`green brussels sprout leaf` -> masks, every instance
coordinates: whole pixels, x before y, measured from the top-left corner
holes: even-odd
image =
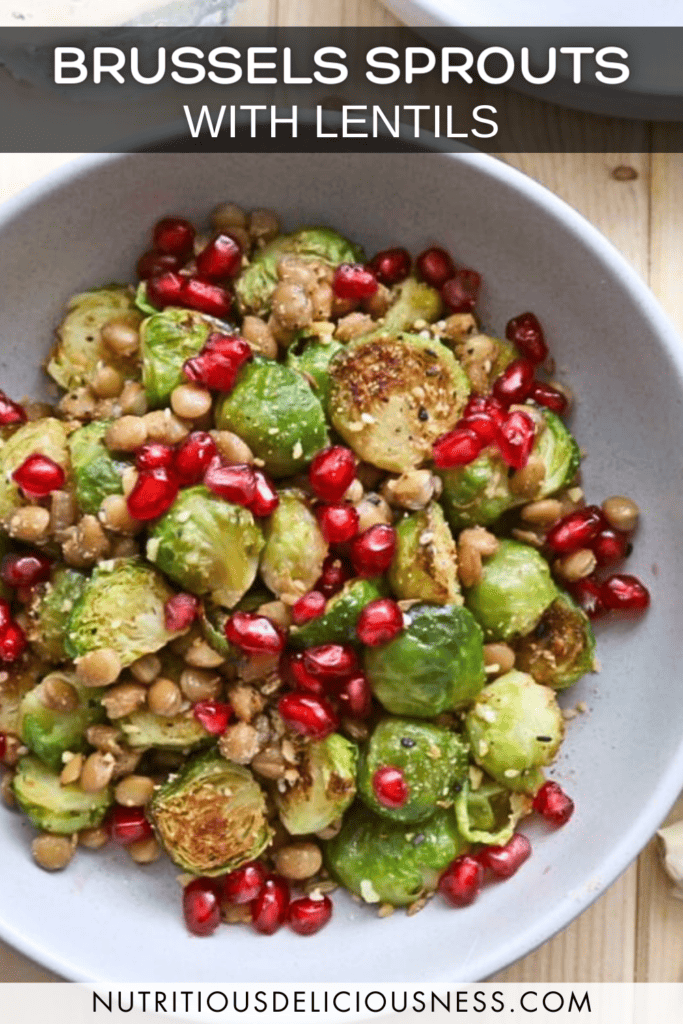
[[[59,772],[50,768],[35,757],[27,756],[20,759],[12,784],[12,789],[18,805],[36,828],[52,833],[67,835],[100,825],[113,801],[111,786],[95,793],[86,793],[76,784],[64,785],[60,783]]]
[[[552,578],[547,561],[536,549],[513,540],[502,540],[496,553],[484,562],[481,581],[466,591],[465,603],[483,629],[487,640],[507,640],[528,634],[536,625],[545,611],[558,595],[558,589]]]
[[[299,780],[294,786],[281,793],[276,790],[274,798],[281,821],[291,835],[301,835],[321,831],[341,816],[353,801],[356,791],[356,770],[358,751],[355,745],[336,732],[324,740],[308,744],[302,752],[303,760],[299,767]]]

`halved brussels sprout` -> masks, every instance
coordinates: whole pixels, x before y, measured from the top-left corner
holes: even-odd
[[[536,549],[513,540],[502,540],[496,553],[484,562],[481,582],[466,590],[465,603],[482,627],[487,640],[507,640],[528,634],[536,625],[545,611],[558,595],[558,589],[552,578],[547,561]]]
[[[93,828],[101,823],[113,801],[113,796],[110,786],[96,793],[86,793],[76,784],[64,785],[60,783],[59,772],[48,767],[35,757],[27,756],[19,761],[12,783],[12,788],[18,805],[36,828],[57,834],[72,834],[87,828]]]
[[[464,845],[458,830],[453,810],[438,810],[429,820],[418,825],[390,821],[376,815],[358,803],[349,814],[338,835],[326,843],[325,862],[333,877],[367,903],[375,904],[387,902],[396,906],[408,905],[424,894],[435,890],[441,873],[462,850]]]
[[[144,655],[156,652],[177,635],[165,629],[164,605],[174,594],[159,572],[138,559],[120,559],[99,564],[88,581],[81,596],[75,603],[69,619],[68,631],[65,640],[65,648],[70,658],[77,658],[93,650],[111,649],[119,656],[122,666],[126,667]]]
[[[521,818],[530,813],[532,806],[532,799],[524,793],[512,792],[506,787],[497,782],[485,780],[475,789],[468,781],[464,782],[461,790],[455,798],[455,813],[460,833],[467,842],[491,845],[504,845],[511,839],[517,824]]]
[[[145,319],[141,330],[142,380],[150,406],[154,408],[168,404],[172,391],[185,381],[182,371],[184,362],[194,356],[202,349],[210,334],[226,326],[191,310],[169,307]]]
[[[267,473],[277,478],[293,475],[311,461],[314,455],[328,444],[328,435],[322,404],[304,377],[289,367],[270,359],[256,357],[241,370],[234,390],[222,399],[216,411],[216,424],[218,428],[232,431],[247,443],[256,457],[262,459]]]
[[[59,671],[51,673],[23,697],[19,710],[21,739],[40,760],[56,771],[61,771],[63,764],[62,755],[68,751],[75,753],[86,751],[88,745],[84,734],[89,726],[103,722],[106,716],[100,701],[103,690],[82,687],[73,672]],[[47,707],[42,699],[46,681],[53,677],[71,686],[78,699],[78,705],[73,711],[60,711]]]
[[[247,769],[210,752],[189,762],[156,791],[149,806],[150,815],[160,841],[175,864],[185,871],[198,875],[213,876],[224,874],[259,856],[268,845],[272,834],[267,821],[265,794]]]
[[[29,619],[28,638],[37,654],[53,664],[66,661],[68,656],[65,647],[65,637],[71,613],[75,604],[82,594],[86,584],[86,577],[77,571],[64,567],[58,567],[53,571],[51,581],[35,588],[34,596],[29,609]]]
[[[117,720],[117,725],[123,733],[127,744],[134,749],[158,748],[164,750],[190,750],[200,748],[215,740],[194,717],[191,710],[170,718],[156,715],[147,710],[138,710],[123,718]]]
[[[226,659],[232,662],[239,660],[241,653],[227,639],[225,632],[225,626],[230,616],[230,612],[208,600],[204,600],[200,608],[199,617],[199,623],[202,634],[207,643]]]
[[[529,673],[538,683],[558,689],[568,688],[585,674],[594,671],[595,638],[590,621],[586,615],[571,599],[566,593],[560,592],[558,596],[548,607],[532,632],[515,642],[515,665],[522,671]]]
[[[129,287],[113,285],[75,295],[69,300],[67,316],[57,331],[58,342],[46,367],[48,374],[65,390],[70,391],[89,383],[99,362],[103,361],[113,366],[127,379],[139,376],[134,362],[115,357],[102,340],[101,329],[108,321],[120,317],[130,317],[132,323],[140,322],[141,318],[135,307],[134,294]]]
[[[211,600],[231,609],[251,586],[256,576],[259,556],[264,544],[263,536],[250,511],[221,498],[201,486],[182,490],[170,510],[158,520],[151,530],[147,546],[147,557],[173,580],[197,596],[210,596]]]
[[[282,490],[279,505],[264,524],[265,544],[261,556],[260,575],[267,587],[276,595],[292,603],[313,588],[321,573],[323,563],[328,551],[328,546],[302,492],[294,490]]]
[[[445,728],[423,722],[392,717],[383,719],[375,728],[361,756],[358,778],[359,797],[376,813],[382,817],[404,822],[420,822],[430,817],[436,808],[452,802],[456,784],[461,784],[467,775],[469,747],[460,736]],[[377,799],[373,784],[373,778],[377,770],[386,766],[401,769],[408,789],[408,797],[403,806],[395,808],[386,807]]]
[[[271,296],[278,282],[277,268],[280,261],[287,254],[304,261],[318,261],[334,267],[346,262],[362,262],[364,258],[363,250],[332,229],[325,227],[302,228],[294,233],[278,236],[255,255],[252,261],[242,272],[235,282],[235,291],[241,312],[253,313],[259,316],[265,316],[270,312]]]
[[[470,390],[467,378],[451,352],[438,341],[407,334],[395,337],[384,334],[377,337],[362,337],[351,343],[331,361],[330,368],[332,381],[330,414],[334,427],[360,458],[382,469],[400,473],[419,465],[431,455],[432,446],[438,437],[456,425]]]
[[[104,443],[104,438],[111,421],[95,421],[74,431],[69,437],[68,443],[75,486],[76,499],[82,512],[90,514],[97,514],[103,499],[109,495],[122,493],[122,475],[131,464],[120,459],[114,458]]]
[[[564,731],[563,718],[552,689],[537,684],[529,674],[513,670],[485,687],[466,716],[466,728],[475,761],[492,777],[511,790],[533,793],[543,784],[542,767],[550,763],[559,749]]]
[[[519,356],[513,343],[505,339],[498,339],[480,332],[475,331],[453,341],[446,340],[446,344],[453,348],[454,352],[470,381],[473,391],[479,394],[489,394],[494,382],[512,360]]]
[[[352,742],[334,732],[324,740],[308,744],[303,751],[303,760],[299,766],[300,779],[296,784],[283,792],[275,791],[273,797],[281,820],[290,835],[302,835],[320,831],[340,817],[353,801],[356,791],[356,772],[358,749]]]
[[[396,525],[397,543],[396,553],[389,571],[389,580],[394,594],[400,599],[409,600],[413,599],[439,604],[460,604],[463,600],[458,579],[457,566],[457,549],[441,508],[436,502],[432,502],[424,509],[407,516]]]
[[[0,520],[8,520],[11,515],[22,503],[21,493],[17,485],[10,479],[12,474],[31,454],[41,454],[49,458],[68,472],[69,460],[67,445],[68,430],[64,423],[52,417],[46,417],[41,419],[25,423],[0,446]]]
[[[470,612],[463,607],[448,605],[442,607],[417,603],[405,615],[406,627],[395,639],[386,644],[365,650],[365,669],[374,694],[387,710],[393,714],[424,718],[431,718],[445,711],[457,709],[475,698],[485,683],[482,630]]]
[[[327,602],[323,614],[299,627],[293,627],[289,633],[290,642],[297,647],[306,647],[334,643],[356,642],[356,624],[361,611],[370,602],[382,596],[386,592],[381,580],[358,579],[349,580],[340,592],[330,598]]]
[[[382,323],[375,333],[394,336],[406,332],[411,332],[420,321],[431,323],[439,319],[443,308],[441,297],[437,290],[413,277],[409,277],[396,287],[392,304],[382,318]]]
[[[306,377],[312,379],[315,383],[314,391],[326,412],[329,408],[331,381],[329,370],[329,365],[334,356],[345,347],[340,342],[331,338],[326,344],[311,338],[305,338],[288,347],[286,365]]]
[[[44,673],[44,667],[38,659],[26,655],[16,663],[5,665],[0,682],[0,733],[18,735],[20,726],[20,707],[23,696],[33,688]]]

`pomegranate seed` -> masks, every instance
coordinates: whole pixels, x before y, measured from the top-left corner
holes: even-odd
[[[290,903],[287,915],[287,922],[290,928],[298,934],[308,936],[317,933],[331,920],[333,905],[328,896],[323,895],[316,899],[309,897],[303,897],[295,900]]]
[[[250,902],[258,896],[267,877],[267,872],[263,863],[258,861],[251,861],[234,870],[223,878],[223,898],[231,905],[243,905]]]
[[[168,272],[174,272],[180,270],[184,264],[184,260],[179,256],[168,253],[162,253],[155,250],[149,250],[142,255],[138,261],[137,266],[137,271],[138,277],[142,280],[160,276]]]
[[[259,469],[254,471],[255,483],[255,495],[248,507],[254,516],[258,518],[262,518],[271,515],[279,505],[279,496],[274,485],[266,475]]]
[[[387,643],[396,637],[403,630],[403,614],[397,603],[393,600],[388,598],[380,598],[365,605],[358,618],[356,626],[356,635],[361,642],[368,646],[377,646]]]
[[[614,574],[603,582],[600,592],[603,602],[608,609],[614,610],[641,611],[646,609],[650,603],[650,595],[648,590],[635,576],[624,574]]]
[[[425,282],[433,288],[439,289],[455,274],[455,265],[449,253],[442,248],[436,247],[431,247],[420,254],[416,260],[416,268]]]
[[[12,663],[17,661],[21,656],[26,648],[28,642],[25,634],[22,628],[15,621],[10,621],[0,632],[0,661],[7,663]]]
[[[51,459],[41,454],[31,454],[12,474],[12,479],[28,497],[41,498],[48,496],[52,491],[62,489],[65,483],[66,477],[64,469]]]
[[[577,581],[566,584],[568,591],[579,606],[591,620],[597,619],[606,614],[607,609],[602,598],[600,586],[593,577],[585,577]]]
[[[505,333],[507,338],[514,343],[524,357],[536,365],[542,363],[548,355],[548,349],[544,336],[543,330],[536,316],[529,311],[509,320]]]
[[[350,568],[339,558],[331,554],[326,557],[323,563],[321,575],[315,585],[315,589],[320,591],[328,598],[339,592],[347,581],[353,577]]]
[[[484,447],[494,442],[498,433],[498,425],[494,419],[486,412],[474,413],[465,419],[459,420],[458,427],[465,428],[477,436]]]
[[[6,734],[0,732],[0,762],[4,759],[7,749],[7,739]]]
[[[375,796],[379,803],[386,808],[397,809],[405,805],[410,795],[410,791],[402,770],[392,766],[382,766],[375,771],[372,780],[372,788]]]
[[[260,654],[264,653],[279,654],[285,647],[285,635],[278,625],[265,616],[254,613],[240,612],[234,612],[225,624],[225,633],[228,641],[247,653],[252,654]]]
[[[337,502],[342,499],[346,491],[355,478],[356,462],[355,457],[349,449],[341,446],[335,446],[323,450],[316,455],[309,468],[309,482],[315,494],[320,500],[328,502]]]
[[[595,555],[599,567],[610,565],[625,558],[629,552],[629,539],[627,534],[609,528],[605,528],[599,532],[592,542],[591,549]]]
[[[52,564],[51,560],[41,553],[9,553],[5,555],[0,563],[0,578],[5,585],[12,588],[31,587],[41,582],[47,582],[50,577]]]
[[[552,824],[559,827],[567,823],[574,812],[574,803],[556,782],[548,781],[542,785],[535,795],[533,802],[533,810],[538,813],[545,819]]]
[[[189,256],[193,249],[195,234],[195,229],[189,221],[176,217],[166,217],[157,222],[153,231],[153,239],[154,247],[158,252],[178,256]]]
[[[527,359],[519,358],[511,362],[493,384],[493,396],[506,406],[521,403],[528,397],[534,382],[534,364]]]
[[[232,716],[233,709],[229,703],[212,700],[204,700],[196,703],[193,708],[193,716],[204,728],[210,735],[222,735],[226,730]]]
[[[336,644],[327,644],[308,648],[303,653],[304,666],[309,673],[315,677],[325,680],[342,680],[347,679],[358,672],[358,662],[355,650],[350,645]]]
[[[0,598],[0,631],[7,627],[11,621],[11,610],[10,603],[5,599]]]
[[[239,372],[245,362],[251,359],[253,354],[248,344],[240,336],[228,336],[215,334],[211,336],[198,355],[186,361],[183,367],[183,375],[189,380],[212,390],[228,392],[233,389]]]
[[[181,592],[176,594],[166,602],[164,607],[165,625],[166,629],[171,632],[179,632],[189,628],[197,618],[199,607],[199,599],[192,594]]]
[[[410,273],[412,263],[410,255],[405,248],[396,247],[384,250],[376,254],[368,264],[368,268],[380,283],[390,287],[405,280]]]
[[[231,235],[219,234],[200,252],[196,258],[197,270],[200,276],[211,281],[234,277],[240,271],[242,263],[242,252],[240,247]]]
[[[295,691],[281,696],[278,703],[278,710],[286,726],[296,733],[315,740],[322,740],[335,731],[339,725],[339,720],[331,704],[324,698],[308,693]]]
[[[15,402],[6,395],[5,392],[0,390],[0,426],[5,426],[27,422],[27,414],[24,408],[19,404]]]
[[[182,897],[183,913],[186,926],[192,934],[200,936],[208,936],[214,933],[221,922],[220,903],[220,885],[215,879],[207,878],[195,878],[184,888]]]
[[[149,278],[146,287],[146,297],[153,306],[162,309],[170,305],[180,305],[183,286],[186,279],[176,272],[169,271],[159,275]]]
[[[507,465],[516,470],[522,469],[527,463],[534,444],[535,434],[535,424],[529,415],[520,411],[514,411],[507,419],[499,431],[497,441],[500,452]]]
[[[336,269],[332,283],[333,291],[338,298],[359,301],[368,298],[375,294],[378,289],[378,283],[373,271],[360,264],[352,264],[346,263],[341,265]]]
[[[270,875],[265,880],[259,893],[251,904],[253,928],[259,933],[269,935],[273,934],[279,929],[286,919],[290,898],[289,887],[285,879],[277,875]]]
[[[481,276],[476,271],[464,268],[457,269],[454,275],[445,282],[441,288],[441,298],[452,313],[470,312],[474,307],[478,299],[481,286]]]
[[[588,546],[606,525],[602,511],[598,506],[590,505],[570,513],[555,523],[546,536],[546,543],[553,552],[560,553],[567,553]]]
[[[357,575],[366,578],[371,578],[387,571],[391,565],[396,549],[396,533],[393,527],[385,524],[375,524],[352,541],[350,553],[352,562]]]
[[[145,815],[143,808],[139,807],[127,807],[120,805],[115,805],[109,813],[107,821],[110,837],[113,842],[122,846],[127,846],[134,842],[152,837],[153,831],[151,826]]]
[[[432,455],[435,466],[445,469],[468,464],[475,460],[482,450],[484,443],[481,437],[469,426],[457,427],[453,430],[439,437],[433,446]]]
[[[205,472],[217,454],[217,447],[211,435],[202,431],[195,431],[190,434],[179,446],[175,451],[174,462],[174,470],[183,486],[191,486],[197,484],[203,480]]]
[[[315,677],[309,673],[304,664],[303,653],[288,651],[283,654],[280,665],[280,670],[285,679],[295,688],[319,696],[325,694],[325,685],[322,679]]]
[[[505,846],[488,846],[479,852],[477,858],[485,869],[488,869],[497,879],[506,879],[514,875],[521,866],[529,857],[531,853],[531,845],[527,837],[520,833],[515,833]]]
[[[480,415],[485,415],[492,419],[497,426],[502,426],[507,416],[507,407],[496,398],[491,395],[484,396],[472,394],[468,400],[467,404],[463,412],[463,420],[468,420],[472,417]]]
[[[329,543],[343,543],[351,540],[357,535],[359,522],[358,512],[353,505],[347,503],[331,504],[318,506],[315,510],[317,520],[324,538]]]
[[[189,278],[184,277],[180,295],[180,304],[210,316],[221,319],[229,316],[232,309],[232,295],[226,288],[193,277]]]
[[[254,472],[250,466],[246,464],[228,465],[223,463],[220,456],[216,456],[209,465],[204,477],[204,484],[211,491],[227,501],[244,506],[249,506],[256,494],[256,481]]]
[[[467,855],[460,855],[446,869],[439,880],[438,890],[453,907],[463,907],[472,903],[480,893],[484,874],[483,867],[475,857]]]
[[[337,695],[345,713],[355,719],[366,719],[372,711],[372,693],[367,678],[361,673],[343,683]]]
[[[297,601],[291,608],[292,618],[295,624],[299,626],[318,617],[323,614],[326,604],[326,599],[322,592],[313,590],[309,592]]]
[[[127,498],[127,505],[130,515],[141,521],[148,521],[157,518],[165,513],[172,505],[178,493],[179,485],[177,477],[164,468],[145,471],[140,473],[134,486]]]
[[[150,470],[160,468],[168,468],[173,464],[175,455],[174,449],[167,445],[156,442],[152,442],[144,445],[136,451],[135,458],[135,464],[138,470]]]
[[[536,403],[547,408],[551,411],[560,416],[566,413],[568,406],[568,402],[566,396],[560,391],[549,384],[541,382],[535,381],[528,396]]]

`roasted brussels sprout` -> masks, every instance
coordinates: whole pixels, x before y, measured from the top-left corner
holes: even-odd
[[[258,559],[264,543],[262,533],[249,510],[224,500],[201,486],[182,490],[172,507],[152,528],[147,545],[147,557],[173,580],[197,596],[209,596],[212,601],[229,608],[233,607],[253,583],[257,573]]]
[[[524,793],[511,792],[507,787],[484,777],[476,789],[466,780],[455,799],[455,813],[460,833],[467,842],[491,845],[505,845],[511,838],[519,820],[532,810],[532,799]]]
[[[12,784],[13,791],[18,804],[35,827],[56,834],[73,834],[84,829],[99,826],[113,801],[112,789],[108,787],[96,793],[86,793],[76,784],[64,785],[60,783],[59,772],[48,767],[35,757],[28,756],[20,759]]]
[[[225,632],[225,626],[230,614],[227,610],[209,600],[204,600],[199,610],[199,624],[204,639],[220,654],[227,660],[233,662],[239,660],[241,652],[228,641]],[[260,600],[259,604],[264,602]]]
[[[398,906],[410,904],[424,894],[435,890],[441,873],[461,851],[463,846],[453,810],[438,810],[429,820],[418,825],[394,822],[378,816],[358,803],[349,814],[339,834],[326,844],[325,862],[332,875],[352,892],[368,903],[388,903]]]
[[[95,421],[74,431],[69,437],[68,443],[75,486],[76,499],[82,512],[96,515],[104,498],[109,495],[122,493],[122,475],[130,463],[114,458],[104,443],[104,437],[111,421]]]
[[[173,389],[184,382],[182,370],[184,362],[194,356],[202,349],[210,334],[220,328],[219,323],[190,310],[171,307],[156,313],[144,321],[141,330],[142,378],[150,407],[154,408],[167,404]]]
[[[495,380],[518,354],[515,346],[508,340],[495,338],[475,330],[454,341],[446,339],[445,343],[451,346],[470,381],[473,391],[479,394],[489,394]]]
[[[383,595],[385,590],[380,580],[359,579],[349,580],[339,593],[330,598],[327,602],[323,614],[299,627],[293,627],[289,632],[290,641],[294,646],[305,647],[334,643],[356,642],[357,638],[355,629],[359,614],[365,605]]]
[[[44,667],[38,659],[25,656],[21,660],[5,667],[0,680],[0,733],[18,735],[20,727],[20,707],[23,696],[33,688],[44,673]]]
[[[391,717],[380,721],[374,730],[361,756],[358,778],[359,797],[376,813],[382,817],[404,822],[421,822],[430,817],[437,806],[443,806],[453,800],[455,784],[460,785],[466,777],[468,769],[468,746],[459,735],[447,729],[423,722]],[[386,807],[377,798],[373,784],[373,778],[377,770],[386,766],[400,769],[407,785],[408,797],[403,806],[395,808]]]
[[[465,603],[482,627],[487,640],[507,640],[528,634],[536,625],[545,611],[558,595],[558,589],[551,576],[548,564],[541,554],[530,546],[511,540],[502,540],[496,553],[484,563],[481,582],[466,590]]]
[[[265,543],[261,556],[260,575],[263,581],[274,594],[292,603],[313,588],[321,573],[323,562],[327,554],[328,546],[302,492],[294,490],[280,491],[280,503],[264,525]]]
[[[492,777],[510,789],[534,794],[543,782],[542,767],[550,763],[559,749],[564,730],[562,715],[552,689],[537,684],[529,674],[513,670],[484,688],[466,716],[466,728],[475,761]]]
[[[558,689],[568,688],[585,674],[594,671],[595,639],[590,620],[566,593],[561,592],[548,607],[531,633],[515,641],[515,665],[522,671],[529,673],[538,683]]]
[[[396,287],[394,300],[384,316],[382,324],[373,333],[393,336],[415,329],[415,325],[421,321],[431,323],[439,319],[443,308],[442,300],[438,291],[425,283],[410,277]]]
[[[150,815],[159,838],[172,860],[183,870],[197,875],[216,876],[228,872],[257,857],[269,844],[272,835],[266,817],[265,794],[247,769],[210,752],[190,761],[157,790],[149,806]]]
[[[19,711],[21,739],[33,754],[50,767],[59,772],[63,767],[62,755],[68,751],[77,753],[87,750],[86,731],[89,726],[100,723],[105,719],[105,711],[100,702],[102,691],[98,689],[81,687],[74,673],[66,671],[58,671],[49,674],[35,687],[23,696]],[[47,706],[43,698],[47,686],[55,679],[71,688],[74,699],[79,702],[73,710],[55,710]]]
[[[291,835],[304,835],[322,830],[342,815],[352,802],[356,792],[356,770],[358,751],[357,746],[338,734],[334,733],[322,741],[309,743],[302,751],[303,760],[299,766],[300,779],[294,786],[282,792],[275,791],[274,798],[281,821]]]
[[[93,650],[108,649],[115,651],[124,668],[145,654],[154,653],[177,635],[166,630],[164,606],[173,593],[161,575],[150,566],[138,559],[120,559],[113,561],[100,563],[75,603],[70,616],[65,644],[68,657],[77,658]]]
[[[331,379],[329,371],[329,365],[334,356],[344,348],[341,342],[331,339],[327,342],[323,343],[311,338],[306,338],[288,347],[286,365],[297,371],[315,384],[314,390],[325,411],[329,409],[331,386]]]
[[[439,342],[414,335],[384,336],[361,338],[351,343],[331,361],[330,370],[332,380],[330,414],[334,427],[360,458],[382,469],[400,473],[416,466],[430,456],[434,441],[456,425],[469,392],[469,382],[451,352]]]
[[[431,718],[442,712],[459,708],[475,698],[485,683],[482,630],[466,608],[449,605],[441,607],[425,604],[416,604],[405,614],[407,624],[402,633],[388,644],[365,650],[365,669],[374,694],[387,710],[393,714],[424,718]]]
[[[140,749],[156,748],[164,750],[193,750],[209,744],[214,739],[194,717],[191,710],[171,718],[156,715],[146,710],[139,710],[117,721],[117,725],[121,730],[127,743],[131,748]]]
[[[31,454],[41,454],[49,458],[67,471],[69,466],[67,443],[68,432],[65,423],[50,417],[25,423],[0,446],[0,520],[7,520],[22,503],[21,493],[17,485],[10,479],[12,474]]]
[[[457,551],[455,543],[440,506],[433,502],[424,509],[407,516],[396,525],[397,549],[389,573],[390,584],[395,595],[400,599],[408,600],[415,599],[442,605],[463,603],[457,573]]]
[[[276,478],[293,475],[311,461],[314,455],[328,444],[328,436],[322,404],[304,377],[288,366],[262,357],[256,357],[240,371],[235,389],[219,403],[216,415],[217,426],[234,432],[247,443],[256,457],[262,459],[267,473]]]
[[[54,570],[50,582],[34,588],[34,596],[29,609],[29,626],[27,635],[36,653],[50,662],[59,663],[66,660],[65,636],[73,607],[82,594],[86,584],[86,577],[77,571],[64,567],[60,567]]]

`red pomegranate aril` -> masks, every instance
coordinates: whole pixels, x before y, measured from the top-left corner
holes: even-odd
[[[169,271],[160,275],[149,278],[146,285],[146,296],[149,302],[157,308],[162,309],[171,305],[181,305],[181,295],[186,278],[173,271]]]
[[[50,458],[38,453],[29,456],[12,474],[12,479],[26,495],[35,498],[42,498],[47,496],[53,491],[62,489],[65,484],[66,476],[64,469]]]
[[[431,247],[420,254],[416,260],[416,269],[425,282],[433,288],[439,289],[455,274],[455,265],[449,253],[440,247]]]
[[[589,505],[568,514],[553,525],[546,535],[546,543],[551,550],[556,553],[568,553],[577,549],[589,546],[598,534],[606,525],[602,510],[597,506]]]
[[[47,582],[50,577],[52,563],[50,559],[43,554],[38,552],[29,553],[9,553],[5,555],[0,563],[0,578],[5,585],[11,588],[33,587],[38,583]]]
[[[300,626],[322,615],[325,609],[326,603],[326,598],[322,592],[313,590],[307,593],[294,604],[291,609],[292,618],[295,625]]]
[[[475,460],[481,452],[484,445],[483,439],[469,426],[459,426],[438,438],[432,449],[432,455],[434,463],[437,468],[445,469],[468,464]]]
[[[141,521],[149,521],[157,518],[165,513],[174,502],[179,490],[179,482],[174,473],[165,468],[141,471],[133,488],[127,498],[127,507],[130,515]]]
[[[340,265],[335,272],[332,283],[333,291],[338,298],[359,301],[369,298],[378,291],[378,283],[373,271],[360,264],[345,263]]]
[[[193,708],[193,716],[210,735],[221,735],[226,731],[233,712],[232,706],[228,703],[207,699],[196,703]]]
[[[377,646],[387,643],[396,637],[403,630],[403,614],[397,603],[389,598],[381,598],[370,602],[363,607],[357,621],[356,628],[356,635],[361,642],[368,646]]]
[[[507,844],[487,846],[482,849],[477,856],[483,867],[491,872],[497,879],[507,879],[513,876],[531,854],[531,845],[527,837],[520,833],[515,833]]]
[[[410,273],[412,263],[410,255],[405,248],[397,247],[381,251],[375,255],[368,265],[375,277],[381,284],[390,287],[401,282],[407,278]]]
[[[476,271],[465,268],[459,268],[454,275],[445,282],[441,288],[441,297],[452,314],[470,312],[475,306],[478,299],[481,286],[481,277]]]
[[[226,902],[233,905],[243,905],[250,902],[258,896],[267,877],[267,871],[263,863],[258,861],[253,861],[245,864],[226,875],[222,883],[222,895]]]
[[[196,233],[192,224],[183,218],[173,217],[166,217],[157,222],[153,231],[153,241],[154,247],[158,252],[183,257],[189,256],[192,252]]]
[[[366,719],[372,711],[372,692],[368,681],[364,674],[360,673],[344,682],[337,692],[337,696],[344,713],[355,719]]]
[[[7,627],[11,621],[11,608],[10,603],[6,599],[0,598],[0,631]]]
[[[483,881],[484,873],[482,865],[475,857],[468,855],[460,855],[446,869],[439,880],[438,890],[448,903],[455,907],[464,907],[472,903],[479,895]]]
[[[380,575],[388,570],[392,562],[396,549],[396,532],[393,527],[386,524],[375,524],[352,541],[350,552],[351,560],[357,575],[366,578],[370,578]]]
[[[23,423],[27,421],[27,414],[24,408],[18,403],[9,398],[4,391],[0,391],[0,427]]]
[[[472,394],[468,400],[463,413],[462,420],[465,421],[474,416],[483,415],[487,416],[494,421],[497,426],[502,426],[508,414],[507,407],[497,399],[491,395],[480,395]]]
[[[278,654],[285,648],[285,636],[281,628],[268,617],[254,613],[242,612],[234,612],[225,624],[225,633],[228,641],[249,654]]]
[[[228,392],[233,389],[238,374],[244,363],[252,358],[252,350],[244,340],[237,336],[225,336],[216,334],[211,336],[198,355],[187,360],[183,366],[183,373],[186,379],[212,390]]]
[[[157,277],[168,272],[174,272],[180,270],[184,264],[184,259],[176,255],[168,253],[162,253],[155,250],[151,250],[144,253],[137,262],[137,271],[138,277],[142,280],[146,280],[153,277]]]
[[[127,846],[134,842],[152,837],[153,831],[142,807],[127,807],[120,805],[115,805],[110,812],[106,820],[111,840],[118,845]]]
[[[551,824],[558,827],[566,824],[572,816],[575,806],[571,799],[555,781],[548,781],[542,785],[535,795],[533,802],[533,810],[538,813]]]
[[[629,552],[629,538],[627,534],[606,527],[598,533],[591,543],[590,547],[596,557],[598,566],[603,567],[613,564],[625,558]]]
[[[560,391],[549,384],[542,382],[535,381],[531,389],[529,396],[533,401],[560,416],[566,413],[568,406],[568,401],[565,395]]]
[[[603,601],[608,610],[643,611],[650,605],[650,595],[648,590],[635,576],[626,574],[614,574],[602,583],[600,592]]]
[[[271,875],[266,877],[260,891],[251,904],[252,920],[252,925],[257,932],[268,935],[274,934],[284,922],[287,916],[290,898],[289,887],[284,878],[276,875]]]
[[[339,719],[333,707],[325,698],[308,693],[295,691],[281,696],[278,703],[278,710],[286,726],[294,732],[314,740],[321,740],[335,732],[339,725]]]
[[[330,544],[344,543],[353,539],[358,534],[359,516],[357,511],[353,505],[346,503],[319,505],[315,510],[317,520],[324,538]]]
[[[346,491],[355,478],[356,466],[356,458],[349,449],[342,446],[335,446],[323,450],[316,455],[309,468],[309,482],[315,494],[321,501],[330,502],[337,502],[342,499]]]
[[[280,670],[283,677],[295,690],[299,690],[319,696],[324,694],[326,689],[325,682],[320,678],[311,675],[305,667],[302,652],[285,651],[280,661]]]
[[[352,573],[350,568],[341,559],[331,553],[325,559],[323,563],[321,575],[315,585],[315,589],[320,591],[328,598],[339,592],[347,581],[352,578]]]
[[[28,641],[23,629],[15,621],[10,621],[0,632],[0,661],[7,663],[12,663],[17,661],[25,651]]]
[[[195,595],[184,592],[176,594],[165,603],[164,609],[165,625],[167,630],[171,632],[178,632],[188,629],[196,620],[199,610],[199,600]]]
[[[529,395],[534,382],[534,375],[535,371],[534,364],[526,359],[520,358],[512,361],[495,381],[493,385],[493,397],[499,400],[505,406],[522,403]]]
[[[384,807],[392,809],[398,809],[404,806],[409,798],[410,791],[402,770],[397,767],[385,765],[375,771],[372,778],[372,788],[377,801]]]
[[[174,470],[183,486],[191,486],[201,482],[207,469],[217,454],[217,447],[211,435],[202,431],[195,431],[184,440],[175,451],[174,460]]]
[[[525,358],[536,364],[542,363],[548,355],[548,348],[546,344],[542,327],[534,313],[526,312],[510,320],[506,326],[506,338],[513,342]]]
[[[255,492],[254,497],[248,507],[254,516],[258,518],[263,518],[270,515],[275,511],[279,504],[279,496],[275,487],[268,477],[260,470],[254,470],[255,484]]]
[[[567,589],[575,601],[592,621],[606,615],[607,609],[601,595],[601,587],[594,577],[585,577],[574,582],[566,584]]]
[[[151,442],[144,445],[135,452],[135,463],[138,470],[151,470],[159,468],[167,468],[173,465],[175,456],[175,452],[173,448],[167,445],[156,442]]]
[[[254,499],[256,492],[256,481],[253,469],[247,464],[228,465],[223,463],[220,456],[216,456],[211,462],[204,476],[204,484],[212,492],[227,501],[247,507]]]
[[[196,263],[197,271],[201,277],[211,281],[234,277],[240,271],[242,262],[242,252],[240,247],[234,239],[229,234],[219,234],[196,256]]]
[[[535,425],[530,416],[520,411],[515,411],[508,417],[498,433],[497,444],[504,461],[514,470],[522,469],[527,463],[534,444],[535,434]]]
[[[323,895],[317,898],[308,896],[297,899],[290,903],[287,915],[287,922],[290,928],[298,934],[305,936],[313,935],[322,929],[332,918],[333,905],[328,896]]]
[[[336,681],[347,679],[358,672],[358,660],[354,648],[349,645],[339,644],[327,644],[308,648],[303,653],[304,665],[307,671],[315,677],[325,680]]]
[[[221,319],[229,316],[232,309],[232,296],[229,290],[218,285],[193,277],[189,278],[184,277],[180,295],[180,304],[205,314]]]
[[[182,897],[183,913],[186,926],[192,934],[205,937],[214,933],[220,924],[221,920],[220,903],[220,884],[216,879],[208,878],[195,878],[184,888]]]
[[[0,733],[0,761],[4,760],[7,750],[7,737],[5,733]]]
[[[487,413],[474,413],[468,417],[459,421],[458,427],[463,427],[476,434],[484,446],[486,446],[494,442],[497,436],[499,427],[495,420]]]

